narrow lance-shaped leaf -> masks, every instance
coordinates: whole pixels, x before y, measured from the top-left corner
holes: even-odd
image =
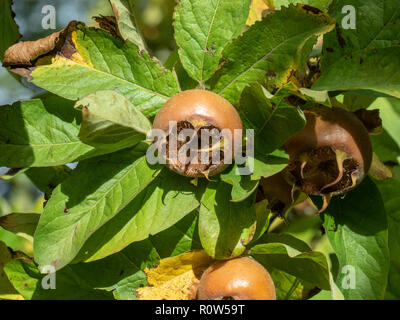
[[[181,0],[178,5],[175,12],[175,38],[179,48],[179,53],[183,66],[191,77],[202,83],[210,78],[217,68],[222,55],[222,51],[228,42],[240,34],[244,26],[249,13],[250,0]]]
[[[130,42],[125,43],[122,39],[114,37],[104,30],[92,28],[86,28],[83,24],[72,21],[61,33],[52,35],[44,44],[38,41],[33,43],[21,42],[10,48],[6,53],[7,61],[6,65],[12,67],[12,70],[25,76],[36,85],[65,98],[75,100],[99,90],[114,90],[119,92],[129,99],[137,108],[147,116],[154,115],[161,106],[172,96],[179,92],[178,84],[173,72],[165,69],[145,51],[141,51],[136,45]],[[29,54],[39,55],[39,60],[29,59]],[[34,61],[40,61],[39,65],[33,65]],[[22,57],[19,52],[25,53]]]
[[[113,11],[117,21],[118,27],[120,33],[124,39],[132,42],[138,46],[142,50],[147,49],[140,33],[135,15],[135,7],[134,0],[109,0]]]
[[[282,85],[287,82],[298,61],[298,54],[304,45],[311,37],[329,32],[334,26],[334,21],[329,16],[322,13],[315,14],[306,10],[303,6],[291,6],[270,14],[261,21],[256,23],[231,44],[227,46],[223,53],[225,61],[221,69],[210,80],[209,84],[213,91],[221,95],[234,104],[238,104],[241,93],[246,86],[254,82],[267,82],[268,88]]]
[[[375,1],[371,0],[337,0],[331,7],[332,14],[338,22],[336,29],[327,35],[324,39],[324,54],[322,58],[321,76],[314,85],[312,89],[333,91],[342,90],[370,90],[378,92],[382,95],[389,95],[400,98],[400,74],[396,72],[400,67],[400,2],[396,0]],[[347,9],[342,13],[343,8]]]
[[[323,216],[324,226],[332,246],[339,258],[339,275],[335,281],[346,299],[384,299],[389,267],[388,230],[385,208],[378,189],[368,176],[360,186],[346,194],[344,199],[337,197],[333,199]]]
[[[41,216],[39,224],[34,236],[34,254],[39,266],[52,265],[58,269],[62,268],[74,258],[90,235],[98,229],[125,207],[142,191],[150,184],[160,171],[158,167],[149,167],[145,158],[145,152],[147,145],[139,145],[135,148],[81,162],[73,172],[71,176],[55,189]]]
[[[121,149],[130,147],[145,139],[147,132],[151,129],[151,125],[148,119],[123,96],[117,92],[108,90],[103,90],[92,93],[76,102],[75,108],[82,109],[82,121],[79,138],[86,143],[101,148],[108,148],[108,147]]]

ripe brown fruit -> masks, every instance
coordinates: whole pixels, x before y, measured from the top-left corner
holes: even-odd
[[[331,195],[340,194],[348,191],[360,183],[370,168],[373,154],[371,142],[368,131],[358,117],[352,113],[340,108],[330,108],[322,106],[315,106],[304,111],[307,122],[305,128],[286,141],[285,148],[290,157],[290,163],[286,170],[285,178],[292,182],[304,192],[311,195],[322,195],[330,198]]]
[[[242,123],[239,115],[235,108],[226,100],[220,96],[209,91],[195,89],[181,92],[167,101],[157,114],[154,120],[153,128],[162,130],[169,135],[166,142],[167,146],[167,157],[170,169],[182,175],[190,177],[207,177],[215,175],[224,170],[229,164],[224,163],[224,159],[229,155],[233,157],[234,145],[240,141],[234,141],[234,129],[243,129]],[[171,130],[169,126],[170,121],[177,121],[177,135],[184,129],[195,129],[199,147],[196,157],[200,160],[201,152],[207,152],[208,162],[206,163],[200,161],[196,164],[190,162],[186,164],[181,162],[176,155],[170,154],[168,146],[168,140],[170,136]],[[201,134],[203,130],[214,130],[216,138],[224,128],[231,132],[232,137],[229,141],[233,147],[228,150],[214,147],[222,143],[216,143],[212,144],[211,139],[208,139],[206,148],[201,147]],[[216,163],[212,163],[211,157],[216,151],[219,155],[221,160]],[[183,145],[186,141],[177,145],[178,152]],[[220,142],[224,142],[218,138]]]
[[[197,296],[199,300],[276,300],[275,286],[268,272],[263,266],[253,259],[248,257],[240,257],[229,260],[216,262],[209,267],[202,275],[198,289]]]

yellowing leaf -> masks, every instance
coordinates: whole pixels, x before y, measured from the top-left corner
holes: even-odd
[[[206,254],[204,250],[195,250],[178,256],[164,259],[161,260],[159,265],[153,269],[145,269],[148,282],[152,287],[146,287],[138,289],[137,291],[139,299],[144,300],[189,300],[195,298],[199,281],[202,273],[214,260]]]
[[[391,171],[385,164],[381,162],[377,155],[374,152],[373,157],[373,158],[369,172],[369,173],[374,179],[379,180],[383,180],[390,179],[394,176],[393,175]]]
[[[250,11],[246,25],[250,26],[254,24],[257,20],[258,21],[262,20],[262,16],[263,12],[269,8],[265,1],[263,0],[252,0],[251,6],[250,7]]]

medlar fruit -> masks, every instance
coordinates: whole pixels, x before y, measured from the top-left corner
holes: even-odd
[[[233,159],[236,141],[234,134],[235,129],[243,130],[242,122],[239,115],[235,108],[226,100],[217,94],[204,90],[195,89],[181,92],[167,101],[159,111],[154,119],[153,128],[162,130],[168,135],[165,142],[166,156],[167,163],[170,169],[182,175],[189,177],[207,177],[215,175],[223,171],[229,164],[225,163],[228,156]],[[186,137],[185,141],[178,140],[176,144],[176,149],[172,148],[172,139],[176,139],[186,129],[191,129],[194,134],[190,137]],[[194,153],[182,148],[183,146],[195,142]],[[174,128],[169,125],[171,121],[176,124]],[[224,135],[223,131],[230,133],[230,135]],[[212,160],[217,158],[217,162]]]
[[[218,261],[211,265],[203,274],[200,281],[196,297],[200,300],[276,300],[276,293],[274,284],[267,270],[259,263],[253,259],[248,257],[240,257],[225,261]]]
[[[360,183],[368,171],[371,165],[373,154],[371,142],[368,132],[364,125],[356,115],[341,108],[330,108],[323,106],[314,106],[304,111],[307,122],[305,127],[286,142],[284,146],[290,157],[290,162],[285,172],[285,177],[288,181],[292,182],[303,191],[310,195],[324,195],[325,202],[324,208],[332,195],[341,194],[350,190]]]

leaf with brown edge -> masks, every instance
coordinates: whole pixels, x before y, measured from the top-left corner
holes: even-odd
[[[252,0],[250,8],[250,12],[246,23],[247,27],[252,25],[258,21],[262,20],[264,12],[268,10],[269,8],[267,4],[267,0]]]
[[[378,156],[374,153],[373,152],[373,157],[369,173],[374,179],[378,180],[382,180],[391,179],[393,176],[392,172],[389,167],[388,167],[383,163],[380,160]]]
[[[140,300],[192,300],[196,298],[197,289],[202,273],[214,260],[206,254],[204,250],[196,250],[173,257],[162,259],[157,267],[153,269],[144,269],[147,276],[147,280],[150,286],[137,289],[137,295]]]

